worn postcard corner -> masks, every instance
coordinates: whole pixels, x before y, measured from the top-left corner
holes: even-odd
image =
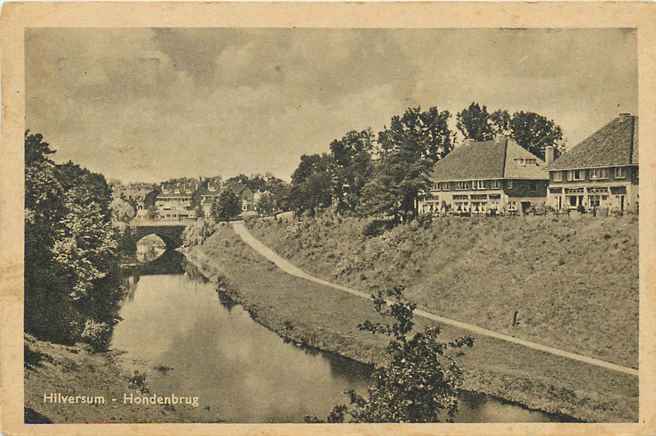
[[[7,434],[217,434],[539,434],[656,434],[654,423],[654,234],[654,96],[656,92],[654,6],[643,3],[12,3],[3,8],[1,227],[0,429]]]

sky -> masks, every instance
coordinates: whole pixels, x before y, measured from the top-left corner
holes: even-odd
[[[490,110],[535,111],[552,119],[561,126],[570,148],[622,112],[638,112],[637,57],[636,32],[628,29],[514,30],[504,29],[239,29],[145,28],[141,29],[43,28],[26,31],[26,127],[40,134],[57,150],[56,161],[71,160],[115,180],[155,182],[169,178],[268,173],[288,180],[302,155],[328,151],[329,143],[348,131],[369,128],[377,132],[409,106],[435,107],[452,112],[452,127],[455,131],[455,114],[475,100]]]

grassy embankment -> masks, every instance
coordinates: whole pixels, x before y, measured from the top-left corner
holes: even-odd
[[[482,219],[445,218],[436,220],[430,228],[418,228],[412,225],[400,226],[378,237],[364,238],[361,231],[365,221],[324,216],[318,219],[292,225],[270,221],[259,221],[249,226],[256,237],[301,268],[324,279],[365,291],[396,284],[407,286],[406,296],[431,312],[522,338],[634,368],[638,367],[638,302],[639,298],[638,227],[637,217],[597,219],[590,217],[580,219],[541,217]],[[514,311],[519,314],[519,325],[512,327]]]
[[[357,329],[357,324],[366,319],[375,320],[377,316],[370,302],[284,273],[241,241],[228,226],[219,226],[218,231],[201,246],[191,249],[188,256],[207,276],[220,282],[219,287],[244,305],[258,322],[295,341],[362,361],[380,359],[383,342]],[[476,338],[476,345],[462,356],[465,373],[465,389],[493,395],[547,412],[560,413],[591,421],[636,421],[638,416],[638,379],[634,377],[554,356],[490,338]],[[467,333],[457,328],[442,326],[444,340]],[[418,328],[428,325],[429,321],[419,319]],[[266,230],[263,224],[257,229],[260,237]],[[275,225],[271,225],[270,232],[276,231]],[[340,239],[349,237],[345,233]]]
[[[31,362],[25,370],[25,408],[30,410],[30,422],[39,423],[33,418],[41,419],[45,417],[48,421],[59,424],[66,423],[146,423],[169,422],[201,422],[203,418],[196,410],[183,406],[159,405],[131,405],[122,403],[123,395],[148,396],[142,389],[148,387],[148,380],[138,383],[131,382],[131,371],[137,369],[142,374],[153,369],[139,367],[133,362],[122,362],[121,352],[92,352],[87,345],[62,345],[36,339],[29,335],[25,335],[26,361]],[[101,396],[105,398],[105,404],[60,404],[44,402],[43,396],[50,393],[59,393],[66,395]],[[112,398],[118,399],[113,403]]]

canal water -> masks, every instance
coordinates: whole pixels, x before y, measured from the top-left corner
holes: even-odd
[[[150,393],[198,396],[200,406],[192,413],[204,421],[213,417],[227,422],[302,422],[306,414],[325,418],[334,404],[348,402],[343,392],[348,389],[365,392],[368,374],[366,366],[332,354],[304,349],[283,341],[279,336],[253,321],[243,307],[219,301],[215,284],[207,282],[178,252],[167,252],[154,261],[146,264],[131,279],[130,291],[120,310],[121,321],[114,330],[112,348],[125,351],[126,359],[140,362],[150,368],[147,383]],[[556,417],[484,396],[466,393],[461,399],[457,422],[539,422],[562,421],[566,417]]]

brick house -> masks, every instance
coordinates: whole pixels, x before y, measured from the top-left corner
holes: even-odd
[[[493,140],[479,142],[469,141],[455,149],[435,164],[432,175],[432,189],[429,198],[419,201],[419,213],[453,212],[490,213],[495,212],[522,213],[535,206],[544,205],[546,198],[548,175],[545,162],[517,144],[514,140],[504,137],[498,137]],[[552,155],[551,149],[547,154]]]
[[[548,205],[558,210],[577,209],[582,206],[587,210],[602,209],[621,212],[638,210],[639,197],[638,146],[638,117],[628,114],[621,114],[557,159],[549,167],[550,182],[548,197]]]

